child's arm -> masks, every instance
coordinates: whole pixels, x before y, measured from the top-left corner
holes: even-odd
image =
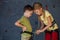
[[[26,31],[26,27],[22,24],[21,25],[20,21],[16,21],[18,22],[15,22],[15,25],[22,28],[23,31]]]
[[[41,28],[39,29],[43,29],[44,25],[43,21],[39,21],[41,22]]]
[[[49,28],[52,24],[51,17],[49,17],[51,16],[47,17],[48,23],[48,25],[42,29],[40,31],[40,29],[36,31],[36,34],[40,34],[40,33],[45,31],[45,29],[46,31],[48,27]]]
[[[40,16],[38,16],[38,21],[40,22],[39,26],[41,23],[41,25],[40,29],[43,29],[44,25],[43,21],[40,19]]]
[[[48,18],[47,16],[48,24],[45,28],[44,28],[41,30],[39,31],[43,32],[52,25],[52,21],[50,15]]]
[[[19,22],[21,21],[17,21],[16,20],[15,25],[22,28],[25,27]]]

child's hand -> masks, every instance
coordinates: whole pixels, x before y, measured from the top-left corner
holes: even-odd
[[[45,31],[43,30],[37,30],[36,33],[38,35],[43,32]]]
[[[22,28],[23,32],[26,31],[26,27],[24,27]]]
[[[38,36],[40,34],[40,30],[37,30],[36,33]]]

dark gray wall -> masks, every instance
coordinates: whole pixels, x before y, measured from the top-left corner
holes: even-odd
[[[59,12],[60,8],[60,0],[0,0],[0,40],[20,40],[20,36],[21,28],[19,28],[14,25],[15,21],[19,19],[19,17],[20,19],[23,14],[23,7],[28,4],[33,5],[34,2],[41,2],[43,5],[44,9],[46,9],[46,4],[48,6],[48,10],[51,12],[54,17],[56,21],[59,26],[59,30],[60,28],[60,10]],[[33,26],[33,31],[35,31],[37,27],[38,21],[37,23],[37,18],[35,14],[33,14],[31,18],[30,18],[32,26]],[[40,34],[39,36],[35,35],[34,38],[34,40],[44,40],[44,33]]]

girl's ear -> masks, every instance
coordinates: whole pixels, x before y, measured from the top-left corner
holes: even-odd
[[[41,10],[43,10],[42,7]]]

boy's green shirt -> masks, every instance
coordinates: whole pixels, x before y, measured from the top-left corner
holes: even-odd
[[[22,24],[27,28],[26,31],[32,32],[32,27],[28,18],[24,16],[23,15],[21,19],[19,19],[19,20],[21,24]],[[27,33],[27,35],[28,35],[28,34]]]

